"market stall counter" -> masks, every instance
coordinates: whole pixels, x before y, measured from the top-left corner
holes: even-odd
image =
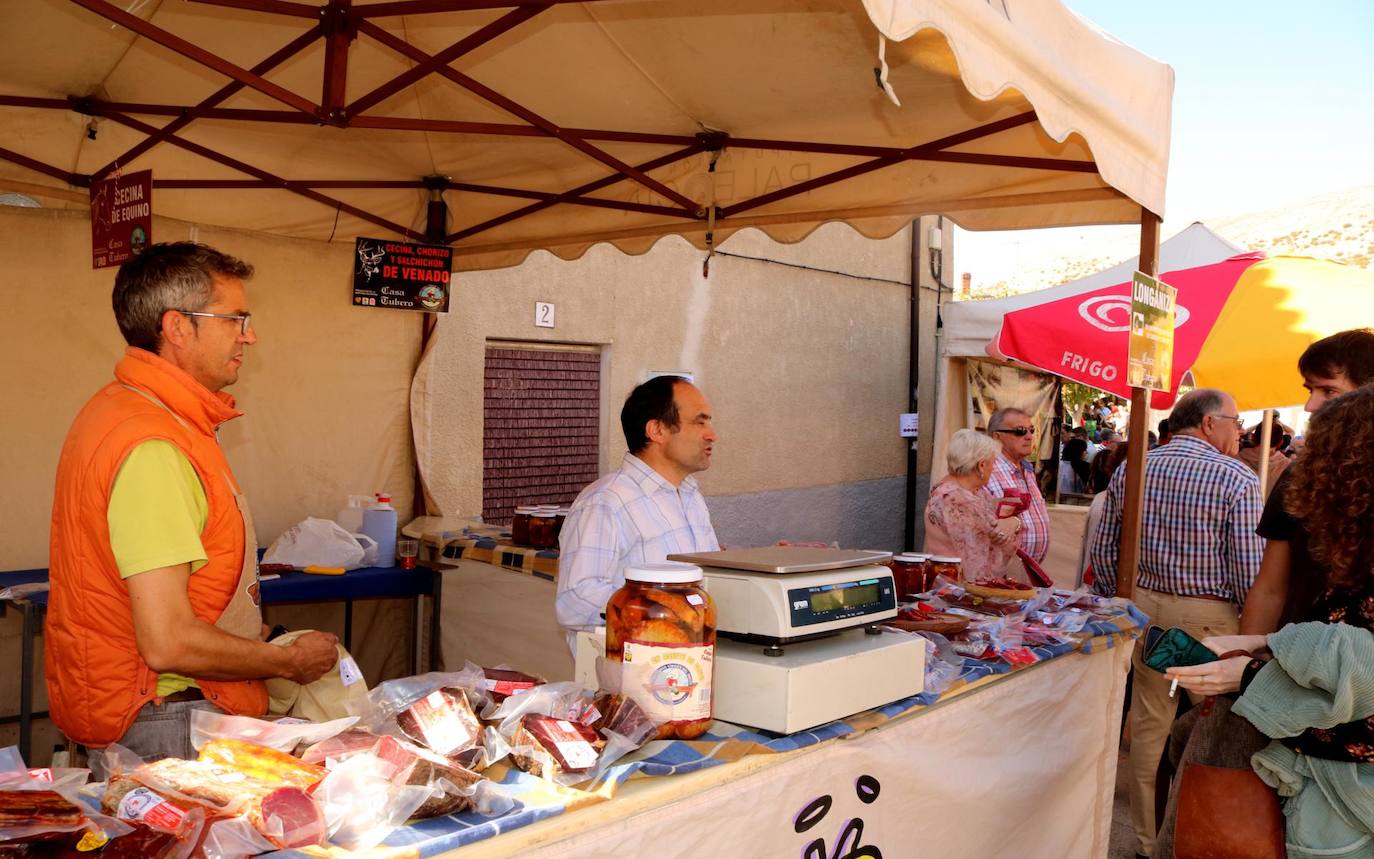
[[[475,859],[601,855],[647,856],[662,852],[666,833],[672,833],[673,855],[870,855],[861,848],[874,847],[885,855],[1105,857],[1107,851],[1124,685],[1134,641],[1146,619],[1129,604],[1116,603],[1109,617],[1090,623],[1072,643],[1030,647],[1015,660],[968,660],[960,676],[940,694],[929,692],[811,730],[783,736],[718,722],[698,741],[654,741],[612,768],[597,793],[568,790],[509,768],[488,771],[519,803],[497,818],[466,812],[403,826],[384,841],[385,856]]]

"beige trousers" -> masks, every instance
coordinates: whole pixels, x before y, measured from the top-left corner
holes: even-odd
[[[1152,856],[1159,824],[1155,814],[1156,777],[1160,759],[1176,714],[1177,698],[1169,698],[1170,681],[1162,674],[1144,666],[1142,661],[1144,647],[1136,646],[1132,659],[1134,670],[1130,715],[1131,727],[1129,760],[1129,800],[1138,845],[1137,852],[1145,856]],[[1208,636],[1236,634],[1239,627],[1238,609],[1234,603],[1211,599],[1179,596],[1137,587],[1134,603],[1150,618],[1151,625],[1167,628],[1180,627],[1199,640]]]

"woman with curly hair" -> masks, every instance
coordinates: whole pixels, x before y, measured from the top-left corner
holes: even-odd
[[[1306,447],[1293,466],[1284,506],[1306,526],[1311,554],[1327,571],[1326,588],[1300,621],[1268,635],[1212,636],[1202,642],[1220,656],[1240,650],[1247,653],[1203,665],[1169,669],[1168,675],[1199,697],[1241,692],[1230,712],[1245,718],[1273,742],[1250,758],[1255,772],[1283,798],[1288,857],[1374,857],[1374,385],[1367,385],[1330,401],[1316,413],[1309,428]]]

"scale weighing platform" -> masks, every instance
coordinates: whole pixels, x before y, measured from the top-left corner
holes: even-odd
[[[717,609],[717,641],[713,674],[714,715],[721,720],[787,734],[811,728],[920,693],[923,689],[925,646],[920,637],[880,629],[877,624],[898,614],[892,571],[881,564],[892,556],[887,552],[787,547],[766,547],[668,556],[670,560],[696,564],[704,570],[704,584]]]

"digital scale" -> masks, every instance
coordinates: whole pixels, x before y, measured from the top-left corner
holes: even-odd
[[[881,564],[892,556],[887,552],[787,547],[768,547],[673,555],[667,559],[700,565],[718,617],[713,674],[714,715],[717,719],[785,734],[795,733],[923,692],[925,645],[919,637],[881,629],[879,623],[898,614],[893,573]],[[576,653],[577,679],[595,683],[595,657],[604,653],[604,638],[581,632]]]

